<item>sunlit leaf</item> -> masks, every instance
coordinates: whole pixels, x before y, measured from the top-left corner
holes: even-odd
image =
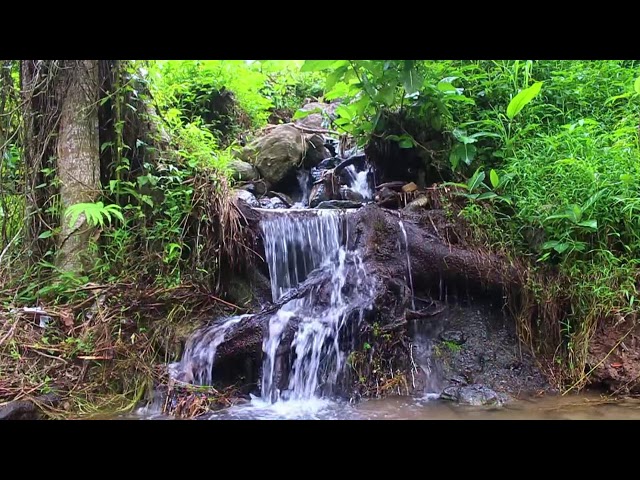
[[[332,66],[338,62],[335,60],[305,60],[304,64],[301,66],[300,71],[303,72],[319,71],[326,70],[332,67]]]
[[[596,230],[597,228],[597,220],[586,220],[578,223],[577,225]]]
[[[491,184],[494,189],[498,187],[500,183],[499,175],[497,173],[494,169],[491,169],[490,174],[490,180]]]
[[[512,120],[520,111],[538,95],[541,89],[543,82],[536,82],[530,87],[519,92],[510,102],[507,109],[507,117]]]

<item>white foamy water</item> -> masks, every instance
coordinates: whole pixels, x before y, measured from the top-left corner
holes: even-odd
[[[290,289],[295,287],[306,278],[312,269],[321,269],[326,276],[328,284],[312,290],[302,297],[288,301],[269,321],[269,334],[263,341],[264,360],[261,390],[262,400],[273,403],[314,401],[323,396],[331,396],[344,368],[346,353],[341,344],[341,332],[347,321],[361,321],[363,311],[369,307],[372,299],[371,288],[358,251],[348,251],[344,245],[347,234],[343,211],[318,211],[308,216],[289,215],[267,216],[261,221],[272,284],[274,299],[278,299]],[[295,319],[295,331],[290,347],[293,359],[290,365],[278,358],[278,350],[288,345],[282,345],[285,330]]]
[[[405,248],[407,262],[407,266],[408,278],[411,291],[411,295],[412,309],[415,310],[415,304],[413,283],[411,270],[411,266],[409,252],[407,234],[402,220],[399,220],[399,226],[401,230]]]
[[[363,200],[373,200],[373,187],[369,181],[369,175],[371,171],[371,167],[366,163],[365,169],[361,171],[357,171],[356,167],[353,165],[346,166],[345,170],[348,174],[350,179],[350,188],[354,191],[362,196]]]
[[[178,372],[185,376],[182,381],[199,385],[212,385],[212,371],[216,352],[218,347],[224,340],[227,333],[231,328],[242,320],[251,315],[241,315],[232,317],[203,328],[193,334],[188,341],[181,361],[169,369],[175,374]]]

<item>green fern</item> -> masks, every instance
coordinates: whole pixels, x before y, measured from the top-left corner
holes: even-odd
[[[68,207],[65,216],[69,218],[69,227],[73,227],[81,214],[85,215],[88,224],[93,227],[96,226],[105,227],[105,219],[108,224],[110,224],[112,220],[112,215],[124,223],[124,218],[119,205],[111,204],[106,206],[101,202],[97,202],[95,203],[79,203]]]

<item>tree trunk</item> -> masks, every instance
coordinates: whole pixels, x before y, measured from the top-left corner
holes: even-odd
[[[57,158],[58,176],[60,183],[60,200],[61,230],[56,262],[61,269],[68,271],[79,271],[88,264],[87,249],[92,229],[87,223],[85,215],[81,214],[72,226],[65,216],[67,209],[76,203],[90,203],[96,201],[100,192],[100,164],[98,138],[98,60],[93,60],[67,61],[66,70],[61,73],[67,77],[63,85],[66,90],[63,94],[57,148]]]

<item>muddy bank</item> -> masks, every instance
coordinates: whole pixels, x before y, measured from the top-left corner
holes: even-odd
[[[635,324],[634,320],[623,320],[613,325],[601,325],[596,331],[590,343],[588,361],[585,372],[590,374],[587,381],[590,386],[600,388],[609,393],[617,395],[640,394],[640,325]]]

